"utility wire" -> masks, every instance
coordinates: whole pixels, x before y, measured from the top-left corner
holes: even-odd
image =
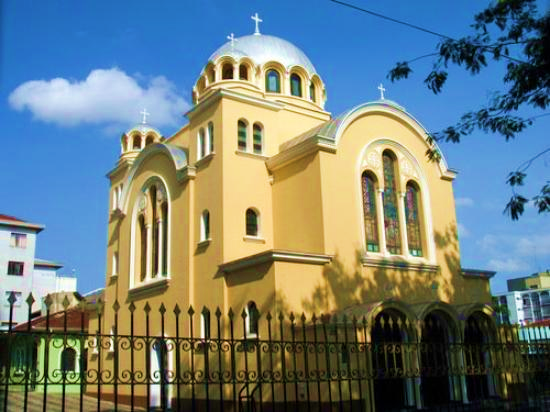
[[[342,5],[346,7],[354,9],[380,18],[386,20],[399,24],[433,35],[451,40],[457,40],[446,35],[432,31],[416,25],[403,21],[372,11],[356,6],[352,4],[337,0],[329,0],[335,3]]]
[[[420,31],[442,38],[454,41],[457,41],[457,39],[416,25],[381,14],[370,10],[359,7],[350,3],[338,0],[330,0],[330,1],[349,8],[369,14],[382,19],[406,26],[414,29]],[[518,63],[526,63],[523,61],[507,55],[502,53],[501,57],[514,61]],[[485,45],[479,45],[480,47],[484,47],[490,49],[494,49],[496,48],[491,46]],[[428,55],[422,57],[428,57]]]

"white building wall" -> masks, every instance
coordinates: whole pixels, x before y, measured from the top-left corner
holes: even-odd
[[[28,306],[26,302],[28,295],[32,292],[35,302],[32,307],[33,311],[40,310],[43,298],[48,294],[62,291],[69,292],[76,292],[77,286],[77,277],[69,277],[57,276],[56,272],[58,267],[36,262],[35,256],[37,235],[35,229],[6,225],[0,225],[0,330],[6,330],[9,324],[10,314],[10,305],[8,301],[9,294],[13,291],[19,299],[15,304],[12,319],[13,324],[24,322],[28,321]],[[11,261],[24,262],[23,276],[8,275],[8,264]],[[15,247],[11,245],[11,233],[22,233],[27,235],[25,247]]]
[[[9,304],[7,299],[11,291],[15,291],[21,298],[16,304],[13,316],[13,321],[18,323],[26,320],[28,314],[26,309],[27,307],[24,302],[28,295],[32,290],[32,279],[34,268],[34,262],[36,243],[36,235],[35,231],[24,228],[7,226],[0,226],[0,329],[6,329],[6,325],[9,320]],[[18,233],[27,234],[26,247],[23,248],[11,246],[11,233]],[[23,272],[23,276],[8,275],[8,263],[12,261],[24,262]],[[18,309],[22,308],[26,310]]]

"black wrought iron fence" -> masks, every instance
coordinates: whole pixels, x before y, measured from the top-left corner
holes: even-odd
[[[10,320],[7,330],[0,332],[0,406],[3,411],[103,411],[154,410],[199,411],[360,411],[448,410],[467,411],[505,410],[538,411],[550,410],[550,335],[548,327],[522,328],[508,325],[498,326],[486,314],[474,313],[463,319],[454,319],[439,309],[419,320],[411,320],[397,310],[383,309],[363,317],[343,313],[320,316],[271,314],[248,310],[223,314],[219,308],[212,313],[205,308],[197,314],[191,306],[185,313],[176,305],[169,312],[163,303],[154,310],[149,303],[131,303],[124,309],[115,301],[107,312],[101,302],[94,308],[84,307],[70,308],[67,300],[63,311],[31,319],[32,296],[29,305],[29,322],[17,325],[13,323],[14,301],[10,302]]]

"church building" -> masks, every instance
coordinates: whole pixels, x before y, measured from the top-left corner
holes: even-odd
[[[176,335],[173,307],[177,304],[185,316],[189,307],[195,308],[195,323],[180,322],[178,334],[206,338],[215,330],[214,313],[217,307],[224,315],[233,310],[236,320],[235,335],[265,339],[268,333],[256,322],[269,314],[299,315],[344,314],[373,321],[384,318],[410,323],[435,321],[447,342],[468,336],[467,321],[492,322],[489,279],[495,272],[466,270],[461,267],[453,184],[456,174],[441,155],[440,161],[429,161],[425,151],[434,147],[421,123],[401,105],[386,98],[380,84],[380,99],[361,104],[333,117],[325,108],[327,93],[322,76],[304,52],[287,40],[261,33],[256,26],[256,33],[236,38],[232,36],[205,61],[192,92],[193,107],[185,114],[188,120],[173,136],[164,136],[154,125],[154,108],[150,106],[151,124],[146,118],[122,135],[119,160],[108,174],[110,182],[107,258],[103,313],[90,321],[90,333],[128,335],[133,312],[132,334]],[[432,392],[445,391],[450,399],[457,394],[444,383],[442,389],[433,382]],[[111,368],[108,354],[100,360],[101,368]],[[98,365],[97,351],[93,351],[88,366]],[[158,308],[163,304],[167,311],[161,325]],[[147,332],[143,307],[150,308]],[[246,313],[247,323],[241,328],[241,313]],[[428,394],[415,405],[431,402]]]

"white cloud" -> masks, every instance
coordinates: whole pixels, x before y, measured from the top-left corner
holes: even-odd
[[[465,238],[470,236],[470,232],[463,224],[459,223],[458,224],[457,226],[459,239],[461,238]]]
[[[497,235],[487,234],[477,242],[483,251],[489,253],[511,254],[524,257],[539,256],[550,256],[550,234],[540,234],[527,236],[523,235]]]
[[[474,200],[468,197],[459,197],[455,199],[455,203],[457,207],[470,207],[474,205]]]
[[[181,114],[190,108],[190,104],[178,94],[175,85],[163,76],[152,77],[143,86],[139,83],[144,83],[139,76],[130,76],[118,68],[92,70],[86,79],[80,81],[57,78],[49,80],[32,80],[19,85],[8,97],[11,108],[20,111],[28,109],[36,119],[57,124],[61,126],[74,126],[82,124],[99,124],[103,125],[122,124],[131,126],[139,122],[140,118],[139,112],[145,107],[151,114],[148,120],[152,126],[174,126],[181,122]]]
[[[489,260],[488,265],[489,268],[498,272],[516,272],[520,271],[525,272],[529,272],[530,266],[526,263],[519,259],[513,258],[506,258],[502,259],[493,259]]]

